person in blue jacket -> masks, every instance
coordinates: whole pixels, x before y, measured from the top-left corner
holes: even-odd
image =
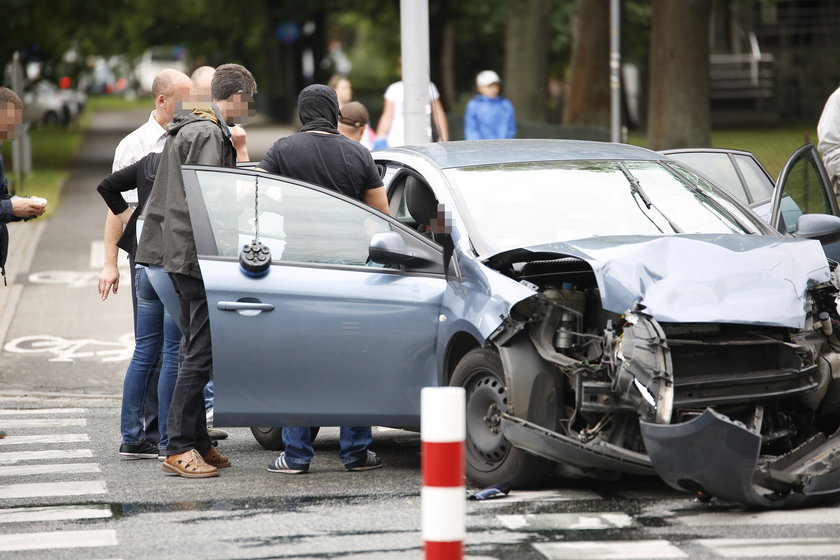
[[[514,108],[510,101],[500,95],[501,79],[495,71],[485,70],[477,74],[476,83],[478,94],[470,100],[467,106],[465,117],[464,130],[466,140],[495,139],[503,139],[514,138],[516,134],[516,126]]]

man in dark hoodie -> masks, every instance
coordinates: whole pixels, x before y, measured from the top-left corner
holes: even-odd
[[[303,126],[300,132],[276,141],[260,163],[258,169],[330,188],[355,199],[362,201],[384,213],[390,214],[384,186],[369,151],[358,143],[338,133],[337,125],[340,114],[337,96],[333,89],[324,85],[316,84],[301,90],[298,102],[299,117]],[[306,473],[314,453],[311,427],[283,428],[284,452],[268,465],[268,471],[289,474]],[[371,427],[340,427],[340,458],[348,471],[362,471],[382,467],[378,456],[368,449],[372,441]]]
[[[162,266],[169,274],[179,298],[180,318],[183,334],[183,356],[172,398],[167,422],[169,437],[163,469],[165,473],[190,478],[218,477],[218,469],[230,466],[230,460],[215,449],[207,432],[203,391],[212,373],[212,356],[207,301],[197,255],[181,171],[182,163],[234,167],[237,154],[231,140],[230,126],[241,121],[250,111],[252,97],[256,92],[256,82],[248,69],[236,64],[226,64],[218,67],[211,83],[212,104],[210,108],[195,109],[190,113],[176,116],[168,128],[169,137],[163,150],[154,183],[143,213],[144,222],[135,258],[139,264]]]

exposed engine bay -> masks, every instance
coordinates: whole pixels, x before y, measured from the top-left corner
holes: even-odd
[[[608,471],[658,474],[676,489],[761,507],[791,506],[840,494],[840,346],[836,280],[810,284],[805,301],[804,328],[757,324],[658,321],[641,302],[621,313],[604,309],[598,279],[588,261],[574,256],[529,253],[494,263],[498,271],[534,289],[535,295],[516,304],[491,339],[509,364],[516,363],[516,348],[532,347],[555,373],[556,393],[562,401],[555,411],[556,418],[513,401],[502,423],[504,433],[514,446],[590,473]],[[516,373],[506,371],[510,393],[548,390],[540,387],[524,387]]]

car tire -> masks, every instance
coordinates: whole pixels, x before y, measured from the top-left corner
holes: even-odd
[[[466,392],[466,467],[468,479],[477,486],[484,487],[499,483],[509,483],[515,488],[529,488],[539,485],[549,470],[552,462],[512,446],[504,437],[501,431],[501,414],[507,410],[507,391],[501,359],[495,350],[480,348],[469,351],[456,367],[449,385],[463,387]]]
[[[58,114],[54,111],[48,111],[43,118],[43,122],[45,126],[52,127],[57,126],[59,122],[59,118]]]
[[[250,429],[257,442],[265,449],[275,451],[282,451],[285,447],[282,438],[282,427],[251,427]],[[320,429],[319,427],[312,427],[312,441],[316,439]]]

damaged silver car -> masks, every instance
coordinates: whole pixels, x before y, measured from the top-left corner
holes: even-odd
[[[210,312],[216,392],[215,421],[218,426],[250,426],[264,447],[280,446],[278,426],[377,425],[417,429],[422,386],[461,385],[467,393],[467,475],[476,486],[508,481],[518,487],[534,486],[558,463],[579,474],[602,476],[622,473],[657,475],[681,490],[762,507],[792,506],[838,495],[840,485],[840,350],[835,263],[827,261],[820,245],[840,239],[840,217],[802,214],[796,238],[773,229],[737,200],[665,156],[627,145],[561,140],[450,142],[374,152],[388,192],[391,217],[329,190],[248,169],[184,167],[185,185]],[[256,237],[270,252],[270,264],[260,277],[240,271],[239,250]]]

